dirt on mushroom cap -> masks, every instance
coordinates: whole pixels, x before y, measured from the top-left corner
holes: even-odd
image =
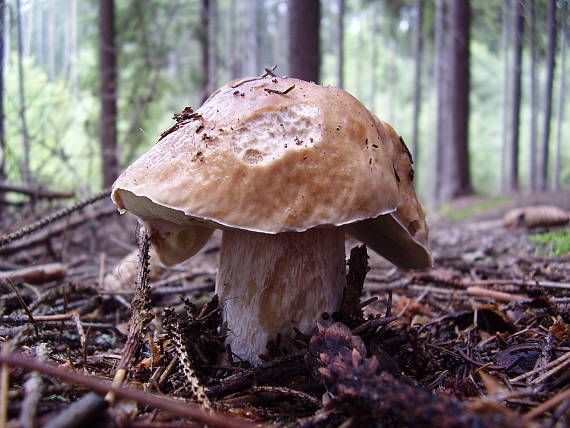
[[[321,225],[341,225],[395,211],[400,198],[389,150],[377,129],[374,116],[356,99],[340,89],[321,86],[295,79],[269,77],[240,83],[232,82],[215,92],[197,112],[196,118],[168,134],[124,172],[114,185],[113,198],[121,208],[126,208],[120,198],[123,191],[146,197],[157,204],[180,212],[215,226],[226,226],[268,233],[305,230]],[[294,89],[284,93],[293,83]]]

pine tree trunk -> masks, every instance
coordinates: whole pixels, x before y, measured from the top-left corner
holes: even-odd
[[[26,14],[22,14],[22,10],[20,10],[20,18],[23,38],[22,41],[22,50],[24,58],[29,58],[31,54],[32,31],[34,27],[34,11],[36,6],[34,0],[30,0],[28,6]]]
[[[47,26],[48,24],[47,33],[48,55],[48,72],[50,81],[54,81],[56,77],[56,61],[55,38],[55,9],[54,0],[51,0],[47,8],[48,12]]]
[[[22,161],[22,180],[28,185],[32,185],[32,179],[30,171],[30,140],[26,117],[25,87],[24,80],[25,82],[23,64],[23,33],[21,11],[21,4],[20,0],[16,0],[16,20],[18,40],[18,71],[19,93],[19,98],[20,106],[19,113],[21,125],[23,158]]]
[[[553,82],[555,67],[556,37],[556,0],[548,0],[547,16],[548,38],[548,42],[546,59],[547,75],[546,79],[545,100],[544,128],[543,135],[543,142],[541,150],[541,166],[539,180],[539,189],[545,191],[547,187],[548,179],[549,149],[550,134],[552,110],[552,98]]]
[[[44,54],[44,47],[43,43],[44,39],[43,29],[44,19],[44,3],[41,1],[37,7],[35,24],[34,22],[35,30],[34,29],[35,36],[35,55],[37,64],[41,66],[45,65]]]
[[[414,82],[413,105],[412,134],[412,155],[417,167],[419,159],[419,146],[418,142],[419,134],[419,123],[421,104],[421,92],[422,88],[421,81],[421,68],[423,55],[422,32],[424,4],[424,0],[417,0],[416,5],[416,21],[414,31]]]
[[[503,62],[503,88],[502,99],[503,103],[502,108],[502,130],[501,153],[499,169],[500,188],[501,192],[505,192],[507,188],[507,172],[509,145],[509,133],[511,129],[509,125],[509,114],[511,103],[510,95],[511,95],[510,87],[511,85],[510,78],[512,74],[510,69],[511,63],[510,53],[511,37],[511,0],[503,0],[502,17],[502,40]]]
[[[566,61],[568,37],[568,21],[570,17],[568,14],[568,2],[564,2],[561,14],[562,14],[562,32],[560,52],[560,69],[558,99],[557,126],[557,132],[554,159],[552,186],[552,189],[556,191],[560,190],[560,166],[561,156],[562,134],[562,126],[564,118],[564,110],[566,90],[566,78],[565,74],[566,68]]]
[[[229,11],[229,33],[228,31],[229,38],[228,42],[229,52],[229,62],[228,66],[230,73],[230,77],[233,79],[238,77],[240,73],[239,74],[238,51],[238,23],[237,4],[237,0],[230,0]]]
[[[442,189],[442,200],[447,201],[457,197],[467,195],[471,193],[468,145],[469,102],[470,80],[470,55],[469,50],[471,10],[469,0],[455,0],[450,2],[449,9],[449,21],[450,25],[449,32],[448,54],[449,72],[448,113],[450,118],[449,122],[449,135],[444,152],[444,161]]]
[[[446,117],[447,108],[445,108],[447,87],[446,70],[446,50],[445,35],[447,31],[446,21],[446,4],[445,0],[436,0],[436,11],[435,34],[434,40],[436,56],[434,78],[434,87],[436,87],[437,105],[437,113],[433,162],[432,199],[433,201],[438,202],[441,200],[441,189],[443,181],[443,175],[444,161],[443,156],[448,139],[446,133],[447,127],[444,125],[449,122]]]
[[[218,13],[217,0],[209,0],[210,4],[208,10],[209,17],[208,20],[208,47],[207,45],[208,53],[208,64],[207,95],[209,96],[218,87],[218,52],[217,45],[218,23]]]
[[[521,94],[522,48],[522,41],[524,29],[523,7],[522,0],[516,0],[514,19],[514,57],[513,72],[512,105],[511,137],[510,178],[509,183],[511,191],[519,191],[519,142],[520,120]]]
[[[320,23],[320,7],[319,0],[289,0],[288,6],[289,14],[288,20],[289,36],[288,60],[289,62],[289,76],[319,83],[320,53],[319,33]]]
[[[102,160],[103,188],[110,187],[120,172],[120,166],[117,141],[117,72],[114,15],[114,0],[99,0],[99,21],[100,77],[101,119],[100,127]]]
[[[68,0],[68,30],[69,34],[68,36],[69,48],[68,59],[67,78],[75,92],[77,89],[77,73],[76,68],[78,43],[77,42],[77,0]]]
[[[337,0],[338,13],[337,16],[337,33],[336,31],[337,38],[336,42],[337,54],[337,67],[336,71],[337,79],[337,87],[344,88],[344,24],[345,4],[345,0]]]
[[[531,83],[530,94],[530,103],[531,109],[530,116],[530,149],[529,158],[530,162],[529,169],[529,186],[532,191],[537,190],[537,158],[538,146],[537,142],[538,138],[537,128],[538,110],[538,95],[536,63],[537,63],[536,28],[535,0],[529,0],[528,8],[529,14],[529,27],[530,49],[530,79]]]
[[[0,0],[0,182],[6,181],[5,168],[5,140],[4,117],[4,79],[5,45],[4,47],[5,39],[4,35],[5,25],[5,9],[6,7],[5,0]],[[0,194],[0,201],[3,200],[3,194]]]
[[[208,86],[210,71],[210,55],[209,40],[210,32],[209,28],[210,24],[210,12],[211,0],[201,0],[201,26],[199,30],[199,38],[201,50],[202,74],[201,93],[202,91],[201,100],[202,104],[209,96]]]
[[[257,24],[257,7],[256,0],[247,0],[245,3],[247,8],[245,14],[246,23],[245,36],[245,74],[249,76],[255,76],[261,74],[261,70],[258,67],[258,49],[259,49],[257,37],[258,33]]]
[[[10,65],[10,49],[7,47],[11,46],[10,37],[10,31],[9,27],[10,17],[10,9],[7,5],[7,1],[3,0],[5,5],[4,10],[4,17],[3,15],[4,23],[4,32],[2,36],[4,39],[4,65],[7,69]]]
[[[378,38],[380,30],[379,25],[378,2],[372,3],[372,10],[371,17],[372,21],[371,32],[371,75],[370,80],[371,84],[370,93],[370,101],[369,106],[374,113],[376,110],[377,76],[378,60]]]

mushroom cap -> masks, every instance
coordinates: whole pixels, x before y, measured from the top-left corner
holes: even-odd
[[[132,212],[154,227],[154,236],[161,235],[158,253],[164,263],[173,264],[193,254],[182,254],[184,246],[189,246],[188,253],[194,253],[208,240],[210,228],[236,228],[264,233],[301,232],[312,228],[347,225],[393,213],[394,229],[415,245],[403,244],[414,252],[419,245],[427,255],[427,227],[412,185],[401,178],[411,176],[411,163],[402,154],[402,144],[389,125],[381,122],[356,99],[341,89],[322,86],[296,79],[267,77],[232,81],[216,91],[195,113],[189,109],[175,117],[178,123],[163,134],[159,142],[124,171],[113,186],[112,197],[120,209]],[[169,251],[165,242],[176,242],[176,251]],[[188,236],[196,236],[193,244],[184,244]],[[172,226],[163,228],[165,221]]]

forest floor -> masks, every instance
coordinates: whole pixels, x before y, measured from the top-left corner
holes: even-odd
[[[220,239],[218,232],[198,255],[175,268],[167,269],[150,260],[150,290],[137,286],[136,222],[128,216],[119,217],[110,203],[101,201],[25,236],[0,237],[0,335],[2,342],[0,388],[0,426],[85,426],[166,427],[224,426],[237,427],[267,424],[305,427],[417,426],[428,427],[570,426],[570,263],[568,227],[506,228],[502,216],[513,207],[550,203],[570,211],[570,195],[562,193],[499,199],[465,198],[429,216],[434,268],[419,272],[403,272],[370,251],[368,261],[362,248],[352,251],[344,309],[332,316],[337,323],[322,328],[311,337],[299,333],[293,340],[298,350],[292,353],[273,343],[264,363],[255,368],[223,357],[223,341],[218,335],[219,315],[213,293]],[[54,209],[38,204],[35,215],[6,211],[0,227],[4,234],[16,231]],[[102,398],[114,378],[116,401],[111,409]],[[116,374],[124,368],[129,379],[122,383]],[[347,252],[359,244],[347,239]],[[364,281],[367,260],[370,268]]]

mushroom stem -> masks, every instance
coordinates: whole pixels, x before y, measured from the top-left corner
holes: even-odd
[[[272,235],[241,230],[224,230],[223,234],[216,288],[221,304],[224,330],[227,335],[226,343],[230,345],[233,353],[243,359],[255,364],[260,361],[258,355],[266,352],[268,342],[275,339],[279,333],[283,342],[294,334],[293,327],[308,335],[315,330],[317,321],[322,319],[323,312],[330,314],[339,309],[346,280],[345,271],[344,229],[340,228],[316,228],[303,232],[289,232]]]

